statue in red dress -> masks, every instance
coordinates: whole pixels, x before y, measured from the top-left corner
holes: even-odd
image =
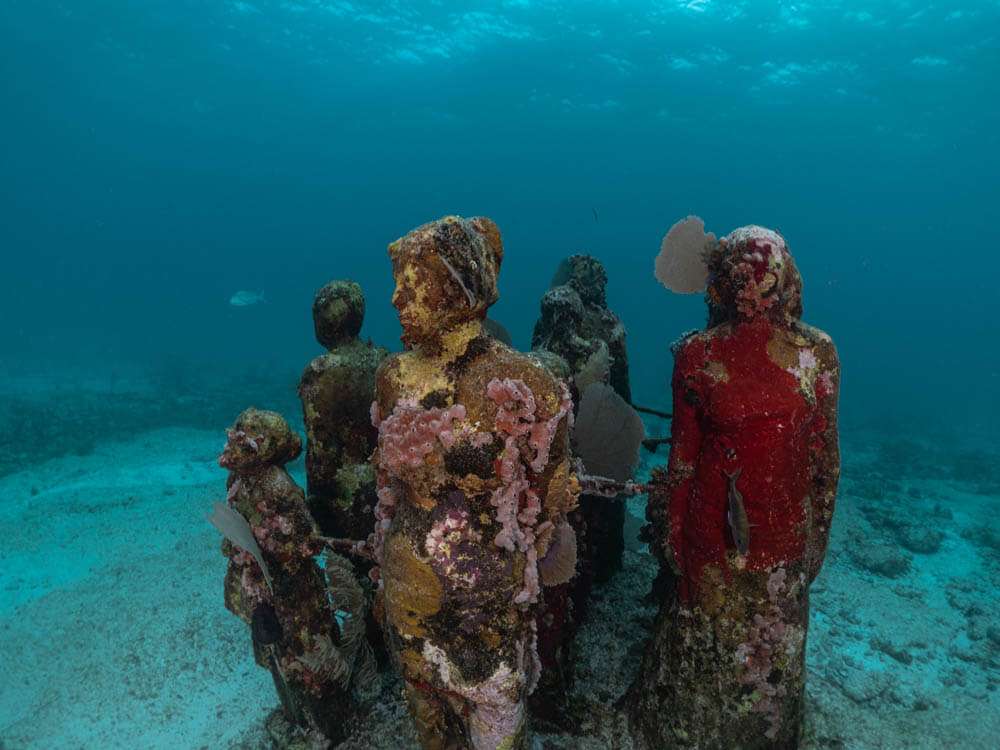
[[[801,278],[782,236],[760,226],[737,229],[707,252],[709,325],[706,330],[687,335],[674,348],[672,443],[668,466],[654,475],[648,510],[654,548],[672,580],[629,705],[631,723],[640,748],[793,748],[798,745],[804,697],[804,661],[809,589],[825,556],[839,474],[837,419],[839,360],[830,336],[801,322]]]

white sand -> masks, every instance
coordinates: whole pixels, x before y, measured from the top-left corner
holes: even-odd
[[[222,580],[226,564],[218,549],[218,535],[203,518],[212,498],[218,496],[225,475],[213,462],[221,443],[218,434],[186,430],[161,430],[127,443],[101,444],[91,456],[56,459],[0,480],[0,534],[3,538],[0,622],[5,647],[0,652],[0,673],[5,674],[0,700],[0,739],[4,748],[220,748],[228,746],[250,726],[261,721],[273,702],[269,675],[255,666],[249,654],[247,628],[222,607]]]

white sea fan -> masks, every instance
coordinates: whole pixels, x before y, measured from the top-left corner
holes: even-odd
[[[273,585],[269,570],[249,524],[241,514],[226,503],[216,502],[213,506],[213,513],[207,518],[229,541],[254,557],[261,569],[264,578],[269,588],[273,592]]]
[[[707,284],[707,269],[704,259],[705,249],[717,240],[713,233],[706,233],[703,220],[696,216],[689,216],[674,224],[662,240],[660,252],[655,261],[655,276],[666,288],[678,293],[688,294],[704,291]]]

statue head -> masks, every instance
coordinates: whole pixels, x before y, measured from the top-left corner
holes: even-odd
[[[706,298],[709,308],[709,327],[723,322],[766,318],[783,325],[802,316],[802,280],[784,239],[779,233],[759,226],[752,225],[736,229],[725,237],[707,254],[708,280]]]
[[[312,310],[315,335],[318,342],[328,349],[356,338],[360,332],[365,312],[365,301],[361,288],[357,283],[347,280],[336,280],[324,285],[315,295]]]
[[[481,217],[466,219],[453,215],[418,227],[388,247],[396,285],[392,301],[398,312],[403,331],[402,341],[409,347],[440,340],[444,333],[470,321],[484,319],[487,309],[498,300],[497,279],[504,250],[499,231],[493,220]]]
[[[606,297],[607,273],[602,263],[597,259],[589,255],[577,254],[568,257],[562,261],[552,281],[551,287],[562,285],[567,285],[573,288],[579,295],[584,304],[606,307]]]
[[[553,287],[543,295],[540,304],[540,319],[539,324],[544,330],[553,332],[559,335],[569,331],[573,333],[578,333],[582,325],[584,314],[584,306],[580,296],[572,285],[567,284]]]
[[[301,440],[279,413],[250,407],[240,414],[232,426],[227,431],[227,442],[219,460],[220,466],[234,471],[259,469],[271,465],[281,466],[296,458],[301,453]]]

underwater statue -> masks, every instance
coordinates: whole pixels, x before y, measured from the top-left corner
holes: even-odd
[[[562,261],[550,285],[550,291],[565,287],[575,292],[579,300],[578,312],[566,321],[576,324],[569,330],[561,330],[547,321],[544,298],[542,305],[542,316],[536,324],[532,340],[532,348],[553,351],[567,359],[575,375],[585,368],[587,359],[593,355],[594,346],[583,342],[602,341],[607,347],[607,381],[625,401],[631,403],[631,393],[625,329],[620,319],[607,305],[607,272],[599,260],[589,255],[577,254],[568,257]]]
[[[450,216],[420,227],[388,246],[396,284],[393,302],[399,313],[406,352],[389,357],[379,368],[372,418],[378,429],[378,524],[372,542],[388,641],[404,680],[405,694],[423,747],[520,750],[529,746],[527,699],[540,677],[538,608],[549,587],[567,582],[576,570],[575,536],[565,517],[576,505],[576,482],[570,470],[568,436],[572,407],[568,390],[536,360],[513,350],[482,329],[487,309],[498,299],[497,278],[503,254],[500,232],[491,219]]]
[[[769,229],[753,226],[738,229],[719,242],[707,236],[708,329],[687,335],[675,345],[673,440],[667,470],[654,473],[648,511],[655,537],[653,546],[675,577],[674,594],[664,602],[637,681],[630,695],[630,718],[638,745],[647,748],[796,748],[803,714],[808,592],[825,556],[839,474],[837,411],[840,368],[834,344],[826,334],[801,322],[801,277],[782,237]]]
[[[370,407],[374,394],[376,368],[387,355],[386,350],[358,338],[365,312],[365,301],[360,286],[353,281],[329,282],[316,293],[312,309],[316,340],[329,351],[313,359],[303,372],[298,390],[302,405],[306,436],[307,504],[321,531],[328,536],[365,539],[374,525],[375,486],[374,471],[368,459],[375,447],[376,431],[370,420]]]
[[[323,572],[313,558],[322,550],[302,492],[283,467],[301,453],[301,441],[278,413],[250,408],[241,414],[231,428],[219,464],[229,470],[227,502],[217,503],[211,521],[224,535],[223,552],[230,559],[224,585],[226,607],[250,626],[255,660],[271,672],[281,702],[280,721],[268,720],[274,743],[281,748],[298,747],[305,737],[317,748],[344,739],[346,719],[352,714],[355,705],[350,692],[352,677],[371,672],[371,656],[364,638],[365,599],[345,559],[330,554],[326,565],[334,605],[331,609]],[[343,627],[338,626],[335,610],[341,619]]]
[[[552,352],[562,357],[568,364],[577,402],[591,382],[606,382],[628,403],[631,399],[625,329],[620,320],[606,305],[607,274],[600,261],[588,255],[572,255],[561,263],[550,288],[541,301],[541,314],[535,326],[532,339],[532,350]],[[604,582],[620,569],[624,545],[625,504],[582,495],[580,502],[580,573],[574,585],[578,614],[582,616],[591,584]]]

